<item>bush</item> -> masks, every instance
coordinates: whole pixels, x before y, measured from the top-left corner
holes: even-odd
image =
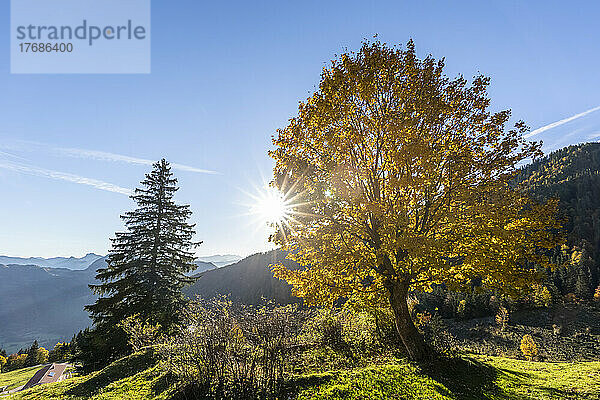
[[[498,311],[495,317],[496,324],[499,326],[501,331],[505,330],[510,318],[510,314],[507,308],[503,306],[501,306],[498,310]]]
[[[375,348],[381,347],[380,334],[385,337],[388,326],[381,326],[381,314],[378,318],[375,314],[364,311],[358,311],[347,308],[341,309],[330,308],[314,310],[303,326],[300,338],[300,342],[306,350],[301,356],[302,366],[307,370],[348,368],[355,365],[372,353]]]
[[[208,301],[200,300],[189,305],[185,313],[185,322],[180,332],[160,348],[168,371],[179,379],[185,396],[200,398],[238,399],[272,398],[276,397],[287,366],[288,359],[297,348],[297,340],[303,318],[296,305],[277,307],[270,305],[256,307],[244,306],[235,306],[226,298],[221,297]]]
[[[339,310],[333,309],[317,309],[306,321],[302,329],[302,343],[313,346],[325,346],[337,351],[356,353],[362,353],[369,352],[376,344],[377,338],[375,317],[371,313],[343,309]]]
[[[142,348],[156,344],[162,341],[159,333],[161,326],[157,324],[153,325],[146,321],[141,321],[138,313],[125,319],[118,325],[128,335],[128,342],[131,346],[134,352],[139,352]]]
[[[549,307],[552,303],[552,296],[550,292],[546,286],[537,285],[534,289],[533,296],[533,302],[536,307]]]
[[[536,344],[531,335],[527,334],[522,338],[520,346],[521,351],[526,358],[530,361],[537,357],[538,353],[538,348]]]
[[[417,327],[424,337],[427,343],[431,345],[435,351],[441,354],[451,355],[453,348],[453,340],[447,328],[440,315],[435,311],[433,315],[426,312],[424,313],[417,314],[416,323]]]
[[[376,342],[379,347],[397,348],[401,341],[401,339],[396,328],[394,315],[390,307],[383,308],[379,308],[370,312],[374,319],[374,327],[376,335]]]
[[[340,313],[333,309],[318,309],[313,314],[306,322],[302,329],[301,341],[312,346],[327,347],[339,351],[348,351],[348,344],[344,339],[342,320],[343,318]]]
[[[346,317],[342,319],[343,338],[355,354],[368,354],[375,348],[378,346],[378,339],[376,331],[376,327],[375,316],[367,312],[358,312],[354,313],[349,310],[345,310],[343,315]]]

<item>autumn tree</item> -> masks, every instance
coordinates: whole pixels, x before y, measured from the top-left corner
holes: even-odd
[[[0,354],[0,374],[2,371],[2,369],[7,362],[7,358],[4,356]]]
[[[4,366],[5,371],[10,371],[20,369],[25,367],[26,366],[25,362],[27,357],[27,353],[19,354],[20,353],[16,353],[9,356],[8,355],[7,361],[5,367]]]
[[[472,278],[481,279],[482,285],[514,293],[526,289],[540,277],[531,264],[550,265],[543,250],[556,246],[555,202],[536,203],[513,183],[519,164],[541,154],[540,145],[524,140],[526,127],[522,121],[507,129],[510,111],[490,112],[486,89],[490,78],[476,75],[470,84],[461,76],[451,79],[443,73],[444,61],[432,58],[417,59],[412,40],[404,50],[377,42],[364,42],[361,51],[342,54],[323,70],[319,86],[312,96],[300,103],[298,114],[273,138],[275,149],[269,153],[275,161],[273,184],[283,193],[288,215],[271,239],[290,250],[290,256],[306,268],[291,271],[281,266],[273,266],[274,275],[291,283],[295,294],[310,304],[329,304],[341,298],[351,303],[391,306],[395,317],[395,325],[409,356],[414,359],[424,359],[430,356],[428,347],[414,325],[407,304],[409,291],[429,290],[432,283],[443,283],[454,290],[466,287]]]
[[[521,351],[528,361],[532,361],[538,354],[538,348],[532,336],[527,334],[522,337],[520,347]]]
[[[68,361],[71,356],[71,347],[70,343],[64,342],[58,342],[50,352],[49,350],[48,361],[53,362],[61,362]]]

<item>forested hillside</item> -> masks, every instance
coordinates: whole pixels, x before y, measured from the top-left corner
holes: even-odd
[[[589,143],[563,148],[525,167],[522,171],[520,180],[532,193],[540,199],[556,197],[560,200],[559,207],[566,235],[566,244],[560,249],[556,250],[553,259],[560,267],[554,272],[549,272],[549,281],[560,294],[565,295],[572,293],[579,298],[591,298],[599,284],[600,256],[600,143]]]
[[[200,296],[205,298],[209,298],[218,295],[230,295],[232,300],[247,304],[255,304],[260,303],[263,297],[281,304],[285,304],[297,301],[291,294],[290,286],[285,282],[274,278],[269,266],[280,262],[289,268],[299,268],[296,263],[285,258],[287,253],[280,250],[275,250],[270,252],[254,254],[234,264],[205,272],[195,283],[183,290],[190,297]]]

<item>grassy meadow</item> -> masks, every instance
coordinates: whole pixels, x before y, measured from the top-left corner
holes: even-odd
[[[426,366],[416,364],[401,358],[389,360],[382,364],[359,368],[293,376],[286,383],[286,397],[300,400],[417,399],[600,399],[600,388],[597,383],[600,378],[600,362],[548,363],[519,360],[496,357],[471,355],[440,362]],[[100,371],[84,376],[76,377],[59,383],[45,385],[8,396],[5,400],[69,400],[90,399],[94,400],[123,399],[171,399],[177,391],[173,381],[161,369],[151,351],[146,351],[129,356],[117,361]]]
[[[8,386],[6,390],[10,390],[16,388],[25,384],[35,373],[40,367],[28,367],[0,374],[0,387]]]

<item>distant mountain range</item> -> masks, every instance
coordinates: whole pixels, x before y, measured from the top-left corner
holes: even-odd
[[[52,258],[32,257],[27,258],[19,257],[13,257],[0,255],[0,265],[32,265],[44,268],[65,268],[71,270],[85,270],[96,261],[103,258],[104,256],[92,253],[88,253],[83,257],[79,258],[73,257],[56,257]],[[214,255],[210,256],[199,257],[196,262],[199,268],[193,271],[190,275],[197,274],[212,269],[235,263],[243,258],[236,255]]]
[[[3,256],[0,255],[0,264],[7,265],[11,264],[20,265],[32,265],[49,268],[64,268],[72,270],[84,270],[97,260],[104,256],[92,253],[88,253],[83,257],[79,258],[73,257],[59,257],[49,258],[33,257],[27,258]]]
[[[43,346],[52,348],[56,342],[70,339],[73,334],[89,325],[91,321],[82,306],[94,303],[95,297],[87,286],[95,280],[95,270],[105,260],[102,258],[97,260],[85,270],[72,270],[64,268],[50,268],[31,265],[0,265],[0,346],[11,352],[28,345],[35,339]]]
[[[83,260],[75,258],[55,258],[51,259],[35,258],[1,257],[0,266],[0,347],[12,352],[29,345],[36,339],[44,347],[51,348],[59,341],[70,340],[73,334],[90,325],[91,321],[83,307],[94,302],[97,297],[88,289],[88,284],[94,283],[96,270],[106,266],[106,256],[88,257],[94,260],[84,269],[71,269],[51,266],[48,260]],[[199,276],[199,280],[184,291],[191,297],[198,295],[210,297],[217,293],[230,293],[233,299],[250,303],[259,301],[261,297],[272,298],[285,303],[292,301],[291,292],[287,284],[272,277],[269,264],[283,260],[284,252],[269,252],[248,257],[232,265],[219,268],[211,262],[196,260],[197,269],[188,274],[192,276]],[[215,256],[214,262],[223,263],[238,256]],[[32,260],[47,266],[27,265],[25,260]],[[10,265],[1,265],[7,260],[14,261]],[[66,265],[81,265],[82,261],[78,263],[74,262]]]
[[[229,255],[218,255],[198,257],[197,261],[200,261],[214,264],[216,267],[220,267],[238,262],[243,258],[237,255],[227,254]]]
[[[197,267],[196,269],[186,274],[186,275],[191,276],[196,276],[204,272],[218,268],[216,265],[210,262],[206,262],[198,260],[196,260],[195,263]]]

